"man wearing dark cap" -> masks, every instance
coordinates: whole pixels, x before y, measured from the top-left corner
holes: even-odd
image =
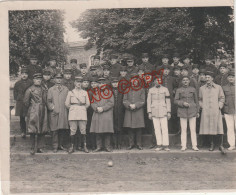
[[[197,64],[193,64],[192,67],[192,76],[191,74],[190,78],[194,78],[198,83],[199,79],[199,65]]]
[[[199,79],[198,84],[199,88],[204,85],[206,84],[206,80],[205,69],[200,69],[199,72]]]
[[[185,76],[189,76],[189,68],[188,67],[184,65],[184,66],[181,67],[181,78],[179,84],[178,82],[178,87],[182,87],[183,83],[182,82],[182,77]],[[189,85],[193,87],[197,90],[198,90],[198,85],[197,81],[193,78],[190,78],[190,84]]]
[[[178,88],[175,95],[175,103],[178,107],[177,114],[180,119],[181,129],[181,146],[182,146],[181,150],[184,151],[187,149],[187,124],[189,121],[189,125],[191,134],[191,138],[192,148],[194,151],[198,151],[197,145],[196,128],[196,120],[199,116],[199,109],[198,94],[195,88],[190,86],[190,77],[188,76],[183,76],[182,79],[182,87]]]
[[[71,58],[70,63],[72,70],[72,80],[74,80],[75,76],[79,75],[80,73],[80,68],[78,64],[77,63],[77,59],[72,59]]]
[[[97,69],[99,67],[95,66],[90,66],[89,69],[89,71],[87,75],[88,75],[89,79],[90,79],[94,77],[98,78]],[[102,72],[102,74],[101,77],[103,74]]]
[[[161,66],[157,66],[157,70],[159,67],[166,65],[169,65],[169,55],[167,54],[163,54],[161,58],[162,64]]]
[[[95,55],[93,59],[93,65],[96,66],[100,65],[100,56],[99,55]]]
[[[113,123],[113,115],[114,99],[113,94],[111,97],[106,99],[102,97],[100,101],[94,101],[94,102],[90,104],[94,111],[92,118],[91,126],[90,129],[90,133],[95,133],[96,135],[96,142],[97,148],[93,151],[96,152],[101,151],[102,149],[102,141],[104,138],[105,146],[105,151],[109,152],[113,151],[111,149],[110,142],[111,136],[114,132]],[[99,78],[100,88],[100,93],[107,93],[111,94],[112,92],[110,88],[104,87],[109,83],[106,83],[105,78]],[[94,96],[98,96],[100,94],[98,94]],[[98,99],[98,97],[95,98]]]
[[[48,68],[50,71],[53,78],[58,71],[57,64],[56,58],[57,59],[55,55],[50,55],[48,63],[49,64]]]
[[[47,92],[48,90],[48,89],[52,87],[52,85],[53,87],[55,83],[51,82],[51,74],[50,70],[47,69],[49,68],[45,68],[43,71],[43,76],[42,85],[46,90]]]
[[[93,112],[94,112],[92,107],[90,105],[87,110],[87,123],[86,130],[88,138],[87,142],[89,147],[93,150],[97,149],[96,148],[96,140],[95,133],[90,133],[91,122],[93,114]],[[96,90],[94,89],[98,87],[98,78],[96,77],[90,77],[90,81],[91,85],[90,83],[91,88],[90,89],[94,90]],[[92,99],[93,92],[92,94],[91,90],[88,90],[88,93],[91,98],[89,99]]]
[[[170,94],[171,106],[171,118],[172,119],[168,120],[169,127],[169,130],[173,133],[179,132],[180,128],[179,123],[179,119],[177,117],[177,108],[174,104],[174,94],[175,90],[177,87],[176,79],[172,76],[170,74],[172,67],[168,65],[164,65],[166,66],[162,66],[162,67],[164,70],[162,78],[162,85],[167,88]]]
[[[20,122],[21,134],[22,138],[25,138],[26,136],[26,125],[25,118],[27,114],[27,107],[23,104],[23,100],[25,92],[33,83],[28,77],[28,69],[26,68],[22,68],[21,71],[21,75],[20,73],[21,80],[20,80],[15,83],[13,92],[14,96],[14,100],[16,101],[15,112],[15,116],[19,116],[20,118]]]
[[[69,148],[68,153],[73,153],[75,149],[75,141],[77,129],[79,126],[80,133],[83,137],[84,148],[84,152],[87,153],[89,152],[87,148],[86,134],[87,116],[87,110],[89,106],[90,105],[88,96],[87,91],[86,91],[82,89],[82,85],[83,77],[79,76],[78,76],[76,77],[75,78],[75,84],[74,82],[75,87],[73,90],[69,91],[65,102],[66,107],[69,109],[69,114],[68,118],[70,127],[70,129],[71,147]]]
[[[119,80],[123,78],[126,78],[127,76],[127,67],[125,66],[121,66],[120,71]]]
[[[65,68],[63,72],[64,73],[63,75],[64,79],[63,77],[61,84],[67,87],[69,90],[70,91],[74,89],[74,83],[72,79],[72,69],[68,68]]]
[[[65,135],[65,131],[69,129],[68,120],[68,112],[65,103],[66,98],[69,91],[67,87],[61,84],[61,83],[63,76],[60,72],[55,75],[55,85],[48,90],[48,94],[47,99],[48,110],[50,111],[49,115],[50,123],[50,130],[52,131],[53,151],[55,154],[58,150],[58,149],[62,150],[66,149],[63,146],[63,139]]]
[[[206,54],[205,57],[204,61],[205,59],[205,64],[200,67],[201,68],[207,70],[205,71],[210,71],[214,73],[216,75],[218,73],[218,69],[216,67],[212,62],[213,56],[209,54]]]
[[[127,66],[127,76],[130,76],[130,74],[135,73],[137,73],[137,68],[134,64],[134,57],[131,55],[130,55],[126,58]]]
[[[112,88],[114,99],[113,117],[114,132],[113,137],[113,144],[114,148],[119,149],[121,149],[121,142],[122,142],[121,138],[123,125],[124,119],[124,115],[125,111],[123,103],[123,94],[119,92],[118,87],[119,81],[117,77],[113,77],[111,81]]]
[[[135,135],[136,139],[136,147],[140,150],[142,150],[141,141],[142,128],[144,128],[145,127],[144,116],[145,93],[144,89],[142,88],[139,90],[135,90],[135,86],[137,86],[138,79],[137,78],[137,73],[132,73],[131,75],[130,73],[131,84],[131,88],[129,92],[125,94],[124,95],[123,99],[123,103],[125,107],[125,114],[123,127],[130,128],[128,129],[129,139],[129,147],[126,149],[130,150],[135,147],[134,138]]]
[[[190,74],[191,76],[193,63],[191,63],[191,58],[190,54],[186,54],[185,56],[184,54],[183,61],[184,66],[187,66]]]
[[[86,74],[83,78],[82,82],[82,86],[83,90],[87,91],[89,89],[90,85],[90,77],[87,75]]]
[[[224,86],[228,84],[228,80],[227,78],[228,76],[227,72],[228,72],[227,68],[227,64],[223,63],[221,63],[219,67],[219,71],[220,73],[215,77],[215,81],[214,82],[219,85],[223,87]]]
[[[86,63],[81,63],[80,65],[80,69],[82,77],[85,77],[83,76],[88,75],[88,72]]]
[[[33,75],[36,73],[42,73],[42,67],[38,65],[38,60],[36,55],[32,54],[30,56],[29,62],[30,60],[30,63],[28,67],[27,66],[28,72],[28,76],[31,81],[33,79]]]
[[[48,126],[47,119],[48,121],[47,112],[47,108],[46,104],[47,98],[47,94],[46,90],[42,87],[41,82],[42,84],[42,75],[41,73],[37,73],[33,75],[33,85],[26,90],[24,98],[24,103],[27,108],[28,108],[27,119],[27,131],[30,135],[31,145],[31,150],[30,154],[33,155],[36,153],[43,153],[42,147],[41,143],[43,135],[44,134],[48,132]]]
[[[225,150],[223,146],[223,133],[224,135],[223,128],[221,110],[224,106],[225,98],[223,90],[221,86],[214,83],[213,81],[214,77],[214,73],[210,71],[205,71],[206,77],[206,83],[204,86],[200,87],[199,94],[199,104],[202,109],[201,118],[200,130],[199,134],[202,135],[210,135],[210,143],[211,145],[209,151],[213,151],[215,147],[215,141],[216,135],[219,135],[220,141],[219,139],[220,143],[219,149],[223,155],[224,153],[225,155]]]
[[[178,66],[182,67],[184,64],[180,62],[180,56],[176,51],[173,55],[173,63],[171,65],[172,67],[177,66]]]
[[[149,61],[149,57],[148,53],[142,53],[142,57],[140,58],[142,58],[142,62],[141,66],[145,67],[144,68],[144,72],[147,73],[147,70],[151,70],[151,73],[154,69],[155,71],[155,66],[150,63]]]
[[[111,71],[111,69],[109,65],[105,64],[103,67],[103,76],[108,83],[109,83],[111,82],[110,77],[113,75],[110,75],[111,73],[110,69]]]
[[[235,135],[236,123],[235,104],[235,70],[231,70],[227,75],[228,83],[227,85],[223,86],[223,90],[225,95],[225,103],[223,109],[224,117],[226,122],[227,128],[227,138],[229,146],[228,150],[234,150],[235,148]]]
[[[112,77],[118,77],[119,75],[121,65],[118,63],[118,56],[114,54],[113,53],[110,57],[111,69],[110,68],[111,76]],[[104,68],[103,69],[104,71]]]

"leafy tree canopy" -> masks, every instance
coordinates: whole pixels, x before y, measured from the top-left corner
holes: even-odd
[[[141,52],[147,52],[154,58],[158,59],[162,53],[166,53],[170,54],[175,51],[184,54],[189,53],[193,53],[193,58],[201,58],[205,53],[211,51],[213,55],[219,46],[219,44],[223,45],[226,49],[233,49],[234,45],[233,31],[234,23],[232,18],[233,12],[231,7],[201,7],[197,8],[150,8],[114,9],[97,9],[87,10],[76,20],[71,25],[78,30],[83,38],[88,39],[87,48],[90,48],[95,45],[99,51],[104,50],[112,50],[118,52],[127,52],[139,56]]]
[[[29,56],[31,53],[36,54],[40,62],[44,67],[49,58],[52,53],[56,56],[59,64],[65,61],[66,53],[66,48],[63,37],[63,33],[65,32],[63,24],[64,17],[62,11],[56,10],[30,10],[26,11],[9,11],[9,38],[10,60],[10,73],[16,73],[19,66],[28,64]]]

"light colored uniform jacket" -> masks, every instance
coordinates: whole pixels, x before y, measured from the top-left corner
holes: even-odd
[[[80,90],[74,89],[71,91],[69,91],[65,102],[66,107],[69,109],[69,113],[68,120],[87,120],[87,109],[90,105],[89,98],[88,99],[88,94],[85,90],[81,89]]]
[[[147,100],[147,112],[152,114],[153,117],[166,117],[168,112],[171,112],[171,110],[170,95],[168,89],[165,87],[162,86],[158,87],[153,87],[149,90]]]

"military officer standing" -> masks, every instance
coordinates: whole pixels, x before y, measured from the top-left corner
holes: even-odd
[[[114,54],[113,53],[110,57],[111,69],[110,68],[111,76],[112,77],[118,77],[119,75],[121,65],[117,62],[118,58],[118,56]],[[104,67],[103,70],[104,72]]]
[[[231,70],[228,74],[228,78],[227,76],[228,81],[229,81],[227,85],[223,86],[223,90],[225,95],[225,103],[223,109],[223,111],[227,126],[227,139],[230,146],[228,149],[229,150],[234,150],[235,148],[235,135],[236,123],[235,104],[235,74],[234,70]]]
[[[37,152],[38,153],[43,153],[42,146],[42,140],[43,134],[47,133],[48,132],[47,113],[47,109],[46,102],[47,96],[46,91],[42,86],[41,84],[42,80],[42,74],[40,73],[35,73],[33,77],[33,82],[34,84],[26,90],[24,98],[24,103],[27,108],[28,108],[27,119],[27,131],[30,135],[31,143],[31,150],[30,154],[33,155]]]
[[[30,63],[28,67],[27,66],[28,71],[28,75],[29,79],[33,80],[31,79],[33,79],[33,75],[37,73],[41,73],[42,75],[42,67],[38,65],[38,60],[36,56],[37,55],[31,54],[30,57]]]
[[[74,81],[72,79],[72,69],[66,67],[63,72],[64,73],[63,75],[64,79],[63,77],[61,84],[67,87],[69,90],[70,91],[74,89]]]
[[[21,134],[22,138],[25,138],[26,136],[26,125],[25,118],[27,114],[27,107],[23,104],[23,100],[25,92],[33,83],[28,77],[28,69],[26,68],[22,68],[21,71],[21,80],[20,80],[15,83],[13,92],[14,96],[14,100],[16,101],[15,114],[15,115],[20,117],[20,122]]]
[[[142,150],[141,141],[142,128],[146,127],[145,126],[144,119],[144,112],[145,96],[145,92],[143,88],[139,90],[135,90],[135,85],[136,87],[138,81],[136,77],[137,73],[133,73],[131,74],[130,75],[131,81],[130,81],[132,86],[129,92],[125,94],[124,95],[123,99],[123,103],[125,107],[125,114],[123,127],[130,128],[128,129],[129,141],[129,147],[126,149],[130,150],[135,147],[134,136],[136,139],[136,145],[137,149]]]
[[[65,102],[66,107],[69,109],[69,115],[68,117],[70,128],[71,148],[70,146],[68,153],[73,153],[75,149],[75,138],[77,130],[78,126],[79,127],[81,135],[83,136],[84,150],[85,153],[88,153],[86,137],[87,114],[87,110],[90,104],[89,101],[87,91],[83,90],[82,87],[82,77],[77,76],[76,78],[75,76],[75,87],[73,90],[69,91]]]
[[[141,66],[145,67],[144,68],[144,72],[147,73],[151,70],[151,73],[154,69],[155,71],[155,66],[150,63],[149,61],[149,57],[148,53],[142,53],[142,62]]]
[[[65,149],[63,145],[63,140],[65,133],[65,131],[69,129],[68,120],[68,111],[66,107],[65,106],[65,102],[69,89],[61,84],[62,78],[63,77],[61,73],[57,73],[55,76],[55,85],[48,90],[47,103],[48,108],[50,112],[49,114],[49,118],[50,130],[52,131],[53,151],[55,153],[60,149],[64,150]]]
[[[43,71],[43,76],[42,85],[46,90],[47,92],[48,90],[48,89],[52,87],[52,85],[53,87],[55,83],[51,82],[51,73],[46,67]]]
[[[177,52],[173,54],[173,63],[171,65],[172,67],[177,66],[181,67],[185,65],[184,64],[180,62],[180,56]]]
[[[147,104],[147,111],[149,119],[153,121],[157,143],[157,147],[156,150],[158,151],[163,149],[167,151],[169,151],[169,145],[168,124],[168,120],[170,119],[171,115],[171,108],[170,97],[169,92],[167,88],[160,85],[158,80],[154,78],[154,84],[155,86],[150,89],[148,93]]]

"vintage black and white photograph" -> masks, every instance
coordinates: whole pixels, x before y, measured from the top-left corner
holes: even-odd
[[[236,190],[236,168],[235,131],[236,126],[235,103],[234,15],[234,6],[175,6],[165,7],[156,6],[132,7],[123,7],[116,4],[112,7],[99,7],[79,6],[78,2],[69,6],[61,7],[38,9],[8,9],[9,58],[9,77],[10,81],[9,92],[10,103],[9,107],[10,143],[10,194],[30,193],[53,193],[131,193],[148,192],[223,192]]]

